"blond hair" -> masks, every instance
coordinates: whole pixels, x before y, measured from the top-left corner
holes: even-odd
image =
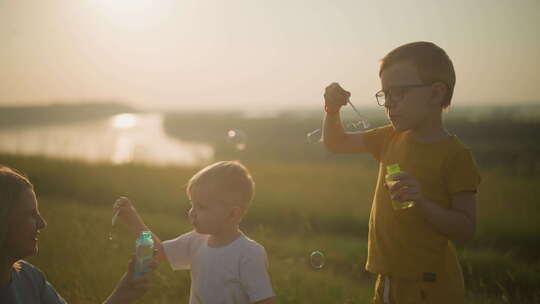
[[[229,204],[241,207],[247,209],[253,199],[255,190],[255,184],[247,168],[238,161],[221,161],[210,165],[202,169],[192,176],[187,185],[187,194],[191,199],[191,194],[204,186],[204,191],[210,192],[213,196],[217,196],[221,200]]]
[[[456,81],[456,76],[452,61],[444,50],[433,43],[429,42],[419,41],[401,45],[390,52],[381,60],[381,64],[379,72],[379,76],[382,74],[383,70],[398,62],[410,62],[416,67],[421,80],[425,84],[431,84],[437,82],[445,83],[448,89],[446,93],[445,98],[441,105],[444,109],[450,105]]]

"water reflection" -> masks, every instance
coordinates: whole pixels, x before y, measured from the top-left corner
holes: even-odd
[[[125,163],[132,162],[164,165],[165,164],[198,165],[210,162],[213,157],[213,148],[206,144],[186,142],[169,137],[162,129],[162,123],[163,117],[159,114],[141,114],[123,113],[107,119],[73,124],[38,126],[4,129],[0,129],[0,152],[25,155],[43,155],[49,157],[84,160],[91,162],[100,162]]]
[[[120,114],[116,115],[111,118],[111,123],[115,128],[124,129],[131,128],[135,126],[138,122],[138,116],[134,114],[126,113],[122,114]]]

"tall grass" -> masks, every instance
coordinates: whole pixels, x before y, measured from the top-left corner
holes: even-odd
[[[264,245],[269,255],[272,281],[280,303],[367,303],[372,296],[373,278],[363,270],[366,257],[367,222],[376,178],[376,168],[362,164],[277,162],[248,160],[247,165],[252,172],[257,184],[256,198],[243,225],[244,231],[252,238]],[[71,303],[96,303],[105,298],[124,271],[128,257],[133,251],[134,237],[122,229],[116,231],[112,242],[108,241],[112,203],[119,195],[129,195],[151,228],[164,239],[171,238],[190,229],[185,214],[188,207],[184,184],[198,168],[168,167],[151,167],[139,165],[93,165],[39,158],[8,156],[0,156],[0,162],[24,171],[35,184],[41,210],[49,224],[40,240],[40,253],[29,260],[45,272],[61,294]],[[475,240],[458,247],[467,286],[469,303],[538,303],[540,299],[540,250],[536,247],[539,224],[538,202],[540,177],[508,176],[503,170],[483,170],[484,179],[480,189],[478,207],[478,232]],[[181,303],[187,301],[189,294],[189,273],[180,271],[172,272],[167,265],[161,265],[153,276],[152,288],[140,303]],[[313,249],[326,253],[327,264],[321,271],[309,267],[308,256]]]

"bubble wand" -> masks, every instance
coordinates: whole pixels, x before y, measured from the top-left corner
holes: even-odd
[[[361,123],[364,130],[370,127],[370,124],[368,120],[363,117],[358,110],[350,100],[348,98],[347,102],[351,107],[360,120],[359,123]],[[312,143],[321,142],[321,137],[320,139],[321,133],[322,133],[320,128],[319,128],[312,131],[307,134],[307,138],[308,142]],[[353,128],[357,126],[357,124],[353,124]]]

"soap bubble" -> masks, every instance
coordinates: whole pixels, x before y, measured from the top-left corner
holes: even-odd
[[[311,144],[317,144],[321,142],[322,138],[322,131],[321,129],[317,129],[310,132],[306,135],[307,142]]]
[[[117,209],[113,215],[111,222],[111,226],[114,227],[118,217],[120,210],[121,209]]]
[[[356,113],[359,120],[356,124],[358,125],[358,129],[360,125],[364,128],[362,129],[366,129],[370,127],[370,124],[368,120],[361,114],[360,113],[354,105],[349,99],[347,103],[348,103],[355,113]]]
[[[314,250],[310,255],[310,263],[312,267],[313,268],[318,270],[322,269],[325,265],[326,261],[326,257],[325,256],[321,251],[317,250]]]
[[[242,151],[246,149],[247,145],[247,136],[245,132],[239,129],[232,129],[227,132],[227,142],[235,149],[239,151]]]
[[[363,117],[349,99],[348,103],[351,107],[356,115],[358,120],[355,122],[347,124],[346,127],[347,131],[355,131],[368,129],[371,125],[367,119]],[[316,144],[322,142],[322,129],[316,129],[306,134],[308,143]]]
[[[112,242],[114,238],[114,234],[115,226],[118,216],[120,209],[117,209],[114,213],[111,220],[111,227],[108,235],[108,239],[111,243]],[[118,244],[114,243],[112,243],[112,248],[116,249],[117,247],[118,249]]]
[[[371,127],[371,125],[369,121],[364,119],[365,120],[361,120],[361,122],[363,126],[364,129],[367,129]]]
[[[355,122],[351,123],[348,124],[348,128],[352,130],[364,130],[369,128],[370,126],[370,125],[369,121],[362,119]]]

